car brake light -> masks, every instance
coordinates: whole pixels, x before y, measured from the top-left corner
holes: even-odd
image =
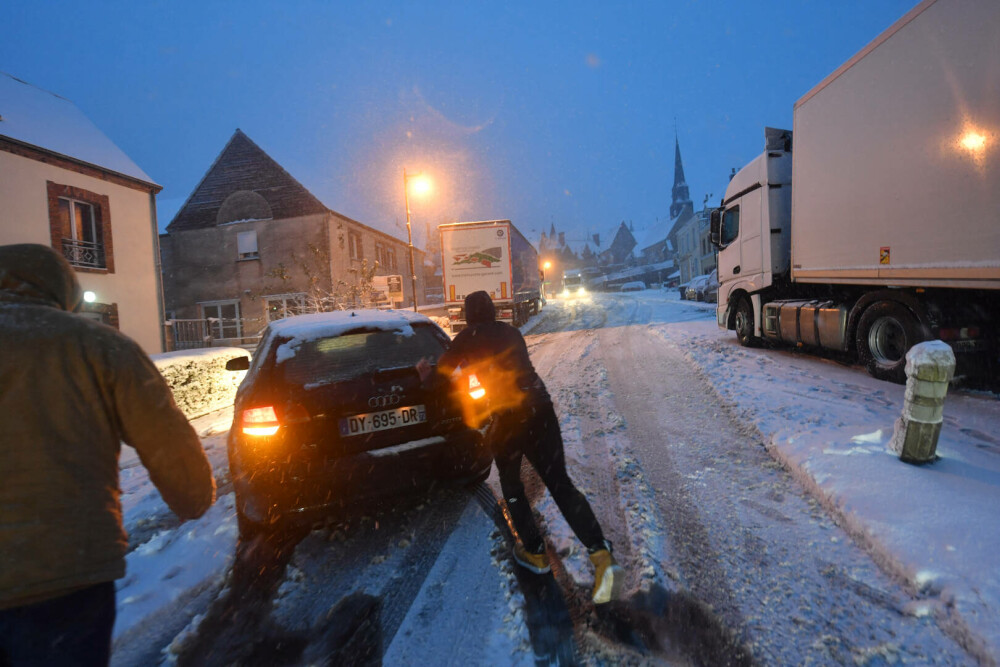
[[[959,336],[959,330],[955,328],[941,328],[938,332],[938,338],[945,341],[950,340],[956,340]]]
[[[244,410],[242,416],[242,430],[244,434],[259,436],[270,436],[275,434],[278,430],[280,425],[273,407],[269,406]]]
[[[961,328],[941,328],[938,332],[938,338],[945,341],[954,340],[978,339],[981,333],[979,327]]]
[[[485,391],[475,374],[469,374],[469,394],[472,399],[477,400],[485,396]]]

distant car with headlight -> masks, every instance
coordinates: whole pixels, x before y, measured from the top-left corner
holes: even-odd
[[[706,274],[695,277],[689,282],[685,293],[686,300],[699,301],[703,300],[699,296],[699,290],[703,291],[706,283],[710,277]]]
[[[227,363],[228,370],[249,370],[235,397],[233,422],[228,439],[228,452],[240,531],[245,535],[290,524],[304,525],[323,517],[331,508],[348,506],[362,500],[419,492],[445,482],[465,483],[486,477],[492,459],[479,445],[481,434],[463,421],[461,395],[433,372],[430,383],[422,383],[416,365],[425,358],[434,366],[451,339],[426,316],[409,311],[356,310],[303,315],[272,322],[265,331],[252,363],[234,358]]]

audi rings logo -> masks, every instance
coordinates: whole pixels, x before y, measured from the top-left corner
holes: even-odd
[[[370,408],[388,408],[399,404],[401,399],[398,394],[393,393],[391,394],[386,394],[373,396],[367,401]]]

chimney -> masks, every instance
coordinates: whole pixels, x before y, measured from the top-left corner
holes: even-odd
[[[558,233],[559,245],[561,246],[565,246],[565,232],[560,232]]]
[[[595,233],[592,237],[595,244],[595,246],[600,247],[600,237],[599,233]]]

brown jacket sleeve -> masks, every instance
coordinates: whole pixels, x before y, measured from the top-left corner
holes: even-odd
[[[114,398],[124,441],[136,450],[151,479],[172,511],[184,520],[200,517],[213,504],[215,496],[215,483],[210,464],[202,448],[200,439],[174,401],[169,387],[152,362],[136,345],[130,357],[117,359],[117,380],[114,384]]]

